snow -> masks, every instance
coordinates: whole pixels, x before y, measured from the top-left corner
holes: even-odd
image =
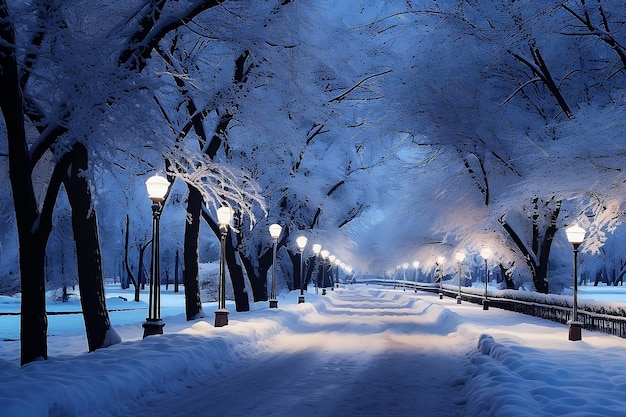
[[[583,341],[567,341],[567,326],[494,308],[487,311],[472,303],[457,305],[454,299],[439,300],[438,295],[358,284],[330,291],[324,296],[309,292],[305,304],[297,304],[298,291],[279,294],[279,309],[269,309],[267,303],[253,303],[251,312],[237,313],[231,304],[229,326],[213,328],[214,303],[204,304],[205,318],[190,322],[184,321],[182,293],[163,290],[162,315],[166,324],[163,335],[142,339],[141,323],[146,318],[146,302],[123,301],[119,296],[132,300],[132,291],[107,286],[109,309],[132,308],[111,313],[111,320],[123,343],[87,354],[81,315],[50,315],[49,359],[19,366],[18,315],[1,315],[0,370],[0,416],[174,416],[178,415],[367,416],[622,416],[626,407],[626,340],[604,334],[583,331]],[[2,312],[19,310],[19,300],[3,296],[0,306]],[[74,300],[49,306],[52,311],[78,311],[78,303]],[[607,294],[612,288],[582,287],[582,297]],[[613,291],[624,297],[622,286]]]

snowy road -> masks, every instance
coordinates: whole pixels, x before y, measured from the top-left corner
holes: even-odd
[[[225,364],[205,377],[190,379],[180,390],[163,392],[156,387],[153,392],[119,405],[119,416],[278,416],[457,416],[464,415],[460,391],[466,377],[467,353],[473,343],[454,332],[458,325],[455,314],[447,314],[443,307],[423,301],[412,293],[381,293],[377,298],[366,292],[335,291],[323,298],[322,308],[270,338],[261,342],[252,350],[246,351],[236,360]],[[432,314],[431,309],[441,309],[443,314]]]
[[[581,341],[569,342],[565,325],[494,308],[485,311],[478,305],[465,302],[459,306],[452,298],[439,299],[437,295],[355,284],[322,296],[309,293],[305,304],[297,304],[297,292],[279,294],[279,309],[269,309],[266,303],[253,303],[249,313],[231,311],[229,326],[215,329],[212,322],[215,304],[205,303],[207,318],[186,322],[180,294],[166,293],[167,310],[165,334],[142,339],[142,316],[131,312],[111,316],[122,343],[86,354],[86,341],[71,316],[59,316],[55,334],[49,338],[50,359],[19,366],[19,344],[11,339],[0,340],[0,417],[136,417],[143,416],[238,417],[248,416],[299,417],[435,416],[494,417],[511,416],[558,417],[624,417],[626,408],[626,339],[585,330]],[[61,325],[63,317],[71,318],[66,329]]]

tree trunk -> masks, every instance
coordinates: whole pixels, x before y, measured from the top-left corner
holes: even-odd
[[[179,263],[180,265],[179,256],[179,252],[177,249],[175,256],[175,262],[174,283],[174,292],[177,293],[179,292]]]
[[[81,144],[75,144],[71,152],[72,160],[70,175],[65,180],[66,191],[72,211],[72,222],[74,238],[76,246],[79,288],[89,352],[122,341],[111,327],[106,305],[102,272],[100,247],[98,233],[96,213],[93,208],[90,188],[87,180],[83,174],[88,168],[88,157],[86,148]]]
[[[0,0],[0,91],[0,105],[7,132],[9,158],[9,175],[13,196],[17,226],[19,246],[19,259],[21,279],[21,325],[20,336],[22,365],[40,358],[47,359],[47,318],[45,308],[45,283],[44,266],[46,239],[46,234],[42,232],[42,224],[36,227],[39,221],[39,214],[32,184],[31,163],[27,146],[24,123],[23,100],[19,82],[15,45],[15,36],[5,0]]]
[[[268,271],[271,265],[272,253],[268,250],[265,254],[259,257],[259,264],[257,269],[251,260],[247,257],[240,253],[240,258],[245,268],[253,293],[253,298],[254,302],[264,301],[268,301],[267,278]]]
[[[202,305],[200,296],[200,292],[198,272],[198,240],[200,224],[200,217],[202,202],[202,197],[199,191],[191,186],[188,186],[187,217],[185,224],[183,251],[183,276],[186,316],[187,320],[193,320],[202,317]]]
[[[291,289],[296,290],[300,290],[304,284],[301,279],[301,270],[300,265],[301,267],[300,261],[302,254],[298,252],[287,251],[293,266],[293,281]],[[301,284],[302,281],[302,286]]]
[[[506,287],[506,288],[511,290],[515,289],[515,285],[513,280],[511,276],[511,272],[510,268],[506,268],[503,264],[500,263],[499,266],[501,274],[504,279]]]
[[[549,293],[548,270],[548,264],[550,251],[554,236],[557,230],[557,220],[560,213],[561,201],[550,201],[544,203],[543,212],[548,212],[548,223],[544,226],[540,224],[539,205],[542,202],[536,197],[533,201],[534,212],[531,217],[532,237],[531,247],[529,248],[513,228],[506,221],[503,215],[499,220],[500,223],[526,260],[532,276],[536,291],[540,293]],[[548,206],[552,203],[555,205],[550,208]]]
[[[250,308],[248,296],[245,290],[245,280],[242,267],[237,261],[236,255],[238,251],[237,251],[235,246],[227,243],[225,253],[225,257],[232,284],[236,311],[241,312],[250,310]],[[230,242],[228,238],[226,242]]]

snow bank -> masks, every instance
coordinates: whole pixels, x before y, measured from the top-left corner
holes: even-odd
[[[468,399],[466,415],[479,416],[527,416],[542,417],[557,416],[568,417],[580,416],[591,417],[624,416],[625,404],[623,397],[626,386],[626,365],[619,365],[617,369],[613,367],[616,359],[614,349],[599,349],[589,346],[582,342],[583,350],[555,349],[539,349],[499,343],[489,334],[481,334],[478,340],[477,351],[470,356],[473,370],[466,392]],[[626,355],[620,351],[620,357],[626,360]],[[567,341],[563,341],[564,348],[569,348]]]

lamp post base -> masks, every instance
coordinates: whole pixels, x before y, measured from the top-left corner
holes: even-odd
[[[162,320],[158,319],[146,319],[146,323],[145,321],[142,325],[144,329],[143,338],[153,335],[163,334],[163,328],[165,324]]]
[[[439,292],[439,298],[440,300],[443,299],[443,293],[441,292]]]
[[[299,295],[298,300],[298,304],[306,303],[305,302],[305,296],[303,295]]]
[[[462,302],[462,298],[460,295],[456,297],[456,302],[457,304],[461,304]]]
[[[574,322],[570,321],[569,323],[568,321],[569,329],[569,340],[572,341],[577,341],[582,340],[582,323],[580,322]]]
[[[483,307],[483,310],[489,310],[489,301],[488,299],[484,299],[482,303]]]
[[[228,325],[228,316],[229,312],[226,310],[216,310],[215,313],[214,311],[215,315],[214,327],[222,327]]]
[[[276,299],[270,299],[269,302],[269,308],[278,308],[278,300]]]

